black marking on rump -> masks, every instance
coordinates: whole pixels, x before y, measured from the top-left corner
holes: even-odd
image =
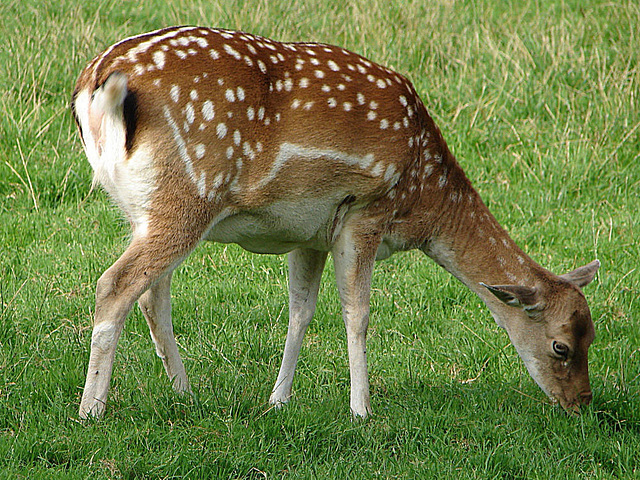
[[[138,116],[138,102],[136,92],[128,91],[123,103],[123,116],[126,130],[125,143],[125,147],[127,152],[131,151],[133,144],[135,131],[136,131]]]

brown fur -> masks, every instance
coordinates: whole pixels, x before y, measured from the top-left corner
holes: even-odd
[[[321,268],[328,250],[333,253],[347,328],[352,378],[352,411],[363,416],[371,412],[364,349],[371,272],[376,255],[418,247],[459,278],[486,302],[499,324],[505,328],[537,382],[551,396],[570,409],[591,399],[586,353],[593,338],[593,323],[580,288],[592,280],[599,264],[594,263],[562,278],[554,275],[532,261],[497,223],[469,182],[411,84],[403,76],[338,47],[316,44],[285,44],[241,33],[197,28],[170,28],[121,41],[94,59],[79,76],[73,104],[83,140],[118,138],[117,131],[124,131],[124,159],[114,167],[116,178],[104,187],[117,196],[134,227],[134,241],[125,253],[98,282],[96,316],[89,371],[105,371],[88,377],[80,415],[102,413],[117,339],[130,306],[150,288],[141,301],[159,352],[170,351],[164,366],[178,377],[184,373],[172,335],[155,333],[156,323],[171,324],[159,307],[166,304],[171,272],[202,238],[222,238],[258,251],[296,251],[296,259],[307,268]],[[127,78],[127,92],[120,111],[122,127],[110,127],[102,120],[110,114],[76,112],[80,95],[94,95],[116,71]],[[291,307],[292,354],[285,352],[281,377],[294,375],[285,364],[296,358],[301,336],[310,318]],[[146,199],[118,176],[130,171],[145,177],[145,168],[150,168],[151,196],[140,205],[127,205],[128,197]],[[297,290],[317,289],[317,270],[295,274],[310,285],[290,287],[293,306]],[[568,358],[555,358],[550,346],[557,340],[569,347]],[[284,402],[290,393],[290,377],[287,386],[274,388],[273,403]],[[113,159],[91,153],[87,152],[109,174]],[[176,388],[188,389],[187,377],[174,379]],[[148,158],[151,168],[135,163]]]

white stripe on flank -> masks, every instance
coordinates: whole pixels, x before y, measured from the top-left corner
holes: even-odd
[[[185,141],[181,135],[179,127],[171,115],[169,107],[165,105],[163,108],[164,115],[172,131],[174,140],[178,148],[179,154],[185,165],[186,172],[194,183],[194,184],[198,185],[198,181],[193,166],[192,160],[189,155]]]
[[[251,188],[255,189],[263,187],[275,179],[280,171],[288,161],[294,158],[325,158],[349,165],[358,167],[365,171],[374,161],[374,154],[369,154],[362,156],[347,153],[334,150],[304,147],[302,146],[286,142],[282,144],[269,172],[258,184]]]

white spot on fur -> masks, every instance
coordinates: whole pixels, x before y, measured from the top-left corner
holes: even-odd
[[[180,90],[178,86],[176,85],[172,85],[170,92],[171,99],[172,99],[174,103],[177,103],[179,100],[179,94]]]
[[[165,54],[162,50],[158,50],[153,53],[153,60],[158,69],[163,69],[165,64],[166,55]]]
[[[285,91],[290,92],[293,88],[293,81],[289,78],[287,78],[284,83],[284,87]]]
[[[255,153],[249,142],[244,142],[243,147],[243,152],[245,156],[252,160],[256,159],[255,158]]]
[[[239,60],[242,58],[241,54],[229,45],[225,44],[222,48],[226,51],[225,52],[232,56],[237,60]]]
[[[213,106],[213,103],[209,100],[208,100],[203,103],[202,110],[202,114],[205,121],[210,121],[214,118],[215,114]]]
[[[447,178],[446,174],[442,174],[439,178],[438,183],[438,187],[442,189],[446,184],[447,182]]]
[[[395,168],[394,164],[389,164],[385,172],[384,179],[387,182],[389,182],[392,178],[394,175],[396,169]]]
[[[195,111],[192,102],[188,102],[185,108],[185,111],[186,119],[189,125],[193,124],[193,123],[195,119]]]
[[[371,174],[375,176],[381,176],[384,170],[384,166],[382,162],[377,162],[371,170]]]
[[[194,149],[196,156],[196,158],[200,159],[203,158],[206,152],[206,150],[205,145],[200,143],[195,146]]]

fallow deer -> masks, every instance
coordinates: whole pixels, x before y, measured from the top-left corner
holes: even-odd
[[[571,411],[591,401],[587,355],[594,336],[594,325],[581,288],[593,280],[600,263],[596,261],[559,277],[539,266],[517,246],[489,212],[450,151],[411,83],[404,76],[342,48],[320,43],[282,43],[242,32],[187,26],[164,29],[121,40],[96,57],[81,73],[71,101],[87,157],[98,181],[125,213],[132,227],[132,241],[124,253],[98,280],[90,359],[79,416],[101,416],[104,411],[116,348],[127,314],[138,300],[167,373],[179,393],[191,390],[174,338],[170,310],[170,285],[173,271],[202,240],[235,243],[256,253],[289,254],[289,324],[281,367],[269,403],[280,406],[290,399],[293,377],[303,337],[315,309],[321,274],[329,251],[332,255],[348,341],[352,414],[365,418],[371,412],[365,343],[369,314],[370,285],[374,261],[407,249],[420,249],[477,294],[487,305],[498,325],[506,331],[534,380],[547,395]]]

